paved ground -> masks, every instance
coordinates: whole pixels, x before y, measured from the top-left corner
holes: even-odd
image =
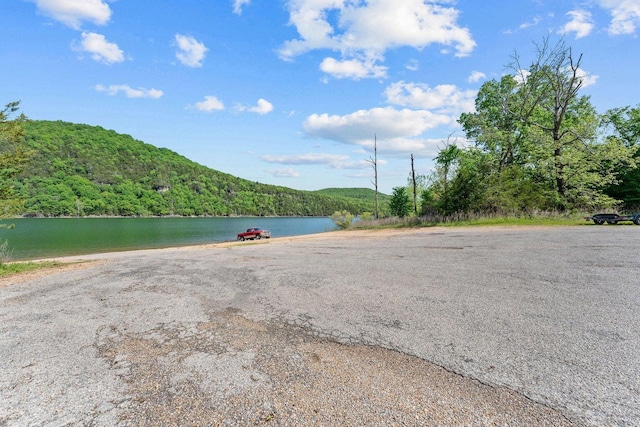
[[[375,232],[330,233],[303,238],[274,239],[266,242],[97,255],[83,258],[103,261],[45,275],[13,278],[0,283],[0,426],[133,425],[299,425],[640,426],[640,238],[640,227],[619,225],[563,228],[428,229]]]

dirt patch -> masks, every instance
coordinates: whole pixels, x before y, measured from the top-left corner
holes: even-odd
[[[450,425],[574,426],[558,412],[504,388],[495,388],[461,376],[420,359],[394,351],[361,345],[345,345],[317,337],[302,328],[277,321],[262,323],[248,320],[234,309],[221,313],[212,313],[209,322],[186,324],[167,324],[141,334],[114,330],[105,331],[104,338],[97,345],[99,353],[129,386],[129,398],[121,403],[120,421],[128,425],[152,426],[205,425],[386,425],[393,426]]]

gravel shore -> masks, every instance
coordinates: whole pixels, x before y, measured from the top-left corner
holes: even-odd
[[[200,323],[192,332],[163,327],[153,332],[153,337],[130,336],[107,341],[101,347],[101,354],[114,366],[126,359],[125,381],[136,402],[118,416],[125,425],[176,426],[182,425],[381,426],[432,426],[455,425],[484,426],[569,426],[573,425],[559,413],[529,400],[505,388],[495,388],[462,377],[425,361],[393,351],[361,345],[345,345],[315,337],[303,329],[277,323],[251,322],[236,312],[218,313],[214,322]]]
[[[255,426],[640,426],[639,322],[637,315],[640,270],[635,264],[600,259],[601,248],[613,251],[628,244],[639,250],[635,227],[589,227],[568,228],[432,229],[328,233],[298,238],[86,256],[84,262],[51,272],[3,279],[0,290],[0,425],[185,426]]]

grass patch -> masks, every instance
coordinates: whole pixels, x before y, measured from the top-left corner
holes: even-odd
[[[0,263],[0,277],[4,277],[12,275],[41,269],[59,267],[66,264],[61,262],[51,261],[45,261],[41,262],[24,262],[4,263]]]
[[[419,227],[433,227],[437,226],[448,227],[499,226],[568,226],[587,225],[591,223],[586,221],[582,215],[570,215],[572,216],[548,214],[550,215],[541,215],[521,217],[511,216],[472,216],[452,218],[453,217],[445,218],[411,217],[402,219],[398,218],[385,218],[376,220],[362,221],[358,221],[354,224],[354,228],[361,229],[385,229]]]
[[[454,227],[459,226],[567,226],[584,225],[589,224],[583,219],[560,217],[538,217],[528,218],[502,217],[498,217],[494,218],[481,218],[442,223],[437,225]]]

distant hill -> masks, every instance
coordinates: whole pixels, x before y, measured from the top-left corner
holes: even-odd
[[[341,195],[339,189],[330,189],[312,192],[253,182],[205,167],[165,148],[159,148],[134,139],[130,136],[99,127],[58,121],[29,121],[25,127],[27,144],[35,153],[22,173],[13,183],[16,190],[25,201],[25,213],[33,215],[56,216],[118,215],[123,216],[175,215],[192,216],[219,216],[242,215],[273,216],[327,216],[338,210],[347,210],[354,214],[375,211],[373,191],[365,189],[349,189]]]
[[[315,191],[318,193],[334,197],[341,197],[353,199],[366,200],[368,201],[375,200],[375,190],[367,188],[328,188]],[[385,202],[389,200],[390,196],[382,193],[378,193],[379,202]]]

